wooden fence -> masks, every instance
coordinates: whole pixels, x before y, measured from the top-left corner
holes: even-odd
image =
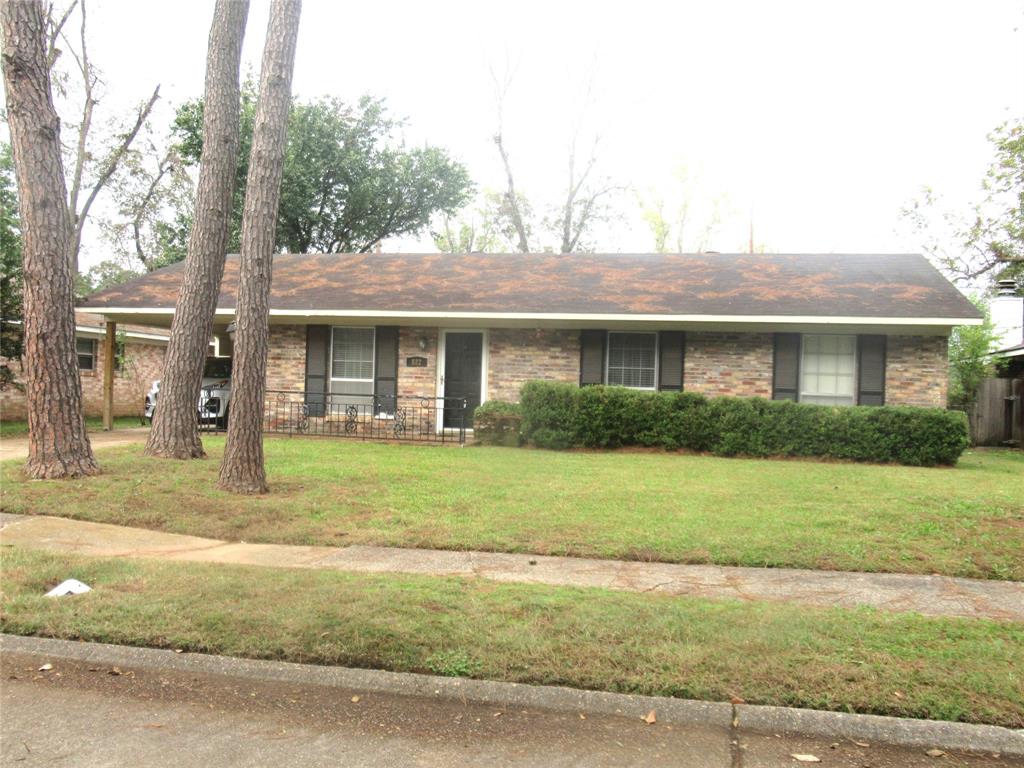
[[[1024,379],[987,379],[980,388],[977,400],[969,415],[972,442],[977,445],[997,446],[1002,445],[1024,446]]]

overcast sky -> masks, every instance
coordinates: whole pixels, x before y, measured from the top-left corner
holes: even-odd
[[[585,130],[601,133],[601,170],[647,196],[655,189],[672,203],[680,167],[689,170],[695,225],[708,216],[709,200],[722,200],[723,223],[707,247],[724,252],[745,248],[752,211],[756,241],[773,251],[884,252],[919,249],[900,221],[900,210],[927,184],[958,206],[975,197],[992,152],[985,136],[1000,122],[1024,114],[1024,4],[1019,0],[839,2],[574,2],[400,1],[368,3],[305,0],[293,90],[300,96],[384,96],[395,113],[407,117],[406,141],[441,144],[465,163],[480,187],[501,188],[504,179],[492,138],[496,119],[490,71],[515,71],[506,107],[505,135],[521,188],[538,206],[556,199],[564,182],[565,148],[573,124],[583,111]],[[129,108],[160,82],[163,98],[155,123],[165,124],[175,103],[201,94],[212,2],[95,0],[90,5],[91,54],[108,81],[104,111]],[[637,214],[636,194],[628,193],[618,203],[627,216],[599,243],[609,250],[651,250],[652,238]],[[257,72],[267,17],[268,0],[253,0],[245,43],[245,62]],[[86,267],[107,254],[92,229],[84,260]],[[387,243],[390,249],[412,250],[430,241]]]

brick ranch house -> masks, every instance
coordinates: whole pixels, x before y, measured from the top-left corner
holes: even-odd
[[[145,395],[153,381],[160,378],[168,336],[168,329],[129,324],[120,327],[121,339],[117,341],[119,354],[113,379],[113,416],[141,416]],[[99,417],[103,415],[104,373],[107,363],[104,345],[105,325],[103,318],[98,315],[76,310],[76,348],[83,394],[83,405],[86,417]],[[27,418],[25,393],[14,386],[6,386],[0,393],[0,420],[22,421]],[[12,367],[16,380],[22,380],[21,360],[0,360]]]
[[[516,400],[522,383],[534,379],[769,398],[832,404],[946,406],[947,340],[953,326],[980,323],[980,313],[920,255],[534,254],[283,254],[274,257],[267,381],[268,397],[283,391],[297,393],[311,417],[330,416],[335,401],[371,402],[382,412],[394,398],[466,398],[470,409],[486,399]],[[113,321],[169,326],[182,273],[180,263],[90,297],[85,306]],[[234,314],[239,259],[229,256],[216,316],[217,331],[227,332]]]

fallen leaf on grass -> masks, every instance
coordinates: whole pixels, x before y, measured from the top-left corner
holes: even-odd
[[[855,741],[853,742],[856,746],[865,748],[870,747],[870,743],[867,742]]]
[[[53,667],[52,663],[46,663],[44,664],[38,668],[38,671],[48,671],[53,669]]]
[[[817,763],[821,762],[820,758],[812,754],[791,754],[792,758],[800,762],[813,763]]]
[[[643,719],[647,724],[655,724],[657,721],[656,715],[656,711],[652,709],[647,714]]]
[[[355,695],[351,697],[351,702],[353,703],[357,703],[360,701],[361,697],[359,695]]]
[[[946,754],[942,749],[933,748],[926,751],[925,754],[930,757],[940,757]]]

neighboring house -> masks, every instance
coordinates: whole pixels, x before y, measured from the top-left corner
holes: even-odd
[[[1014,280],[1000,280],[989,304],[989,309],[995,336],[990,358],[997,363],[996,376],[982,382],[969,413],[972,441],[980,445],[1004,445],[1021,447],[1024,443],[1024,298]]]
[[[1003,280],[998,283],[996,295],[992,299],[989,305],[990,314],[997,338],[992,357],[1001,362],[999,374],[1001,378],[1024,378],[1024,298],[1014,280]]]
[[[129,324],[120,327],[123,345],[119,341],[119,350],[114,379],[114,416],[141,415],[146,392],[154,380],[160,377],[168,335],[168,329]],[[83,393],[83,405],[86,416],[101,417],[103,408],[103,371],[107,363],[102,342],[105,332],[104,319],[98,315],[76,310],[76,348]],[[24,391],[12,386],[8,386],[0,392],[0,420],[24,420],[27,416]],[[17,380],[22,381],[21,361],[7,361],[13,368]]]
[[[384,413],[394,398],[467,398],[470,408],[487,399],[516,400],[522,383],[536,379],[778,399],[827,404],[946,406],[947,339],[953,325],[981,323],[979,312],[923,257],[916,255],[817,255],[389,254],[275,255],[267,368],[268,397],[282,391],[297,392],[313,417],[324,415],[324,402],[369,402]],[[169,326],[183,269],[178,263],[88,298],[85,306],[113,321]],[[216,316],[216,330],[222,334],[234,318],[239,258],[229,256]]]

